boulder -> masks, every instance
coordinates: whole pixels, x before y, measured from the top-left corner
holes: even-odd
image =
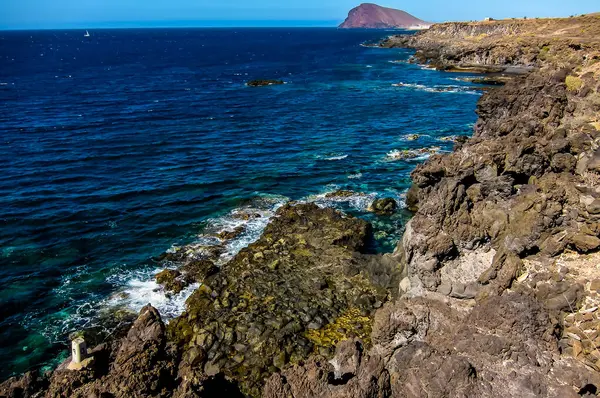
[[[157,283],[163,286],[165,290],[176,294],[181,292],[189,284],[182,275],[180,271],[170,269],[166,269],[155,275]]]
[[[391,198],[382,198],[374,200],[372,204],[370,205],[368,210],[378,215],[390,215],[394,213],[398,209],[398,205],[395,199]]]
[[[579,251],[585,253],[590,251],[595,250],[600,247],[600,240],[598,237],[581,233],[578,233],[570,237],[570,242],[572,246]]]
[[[239,226],[231,230],[225,230],[218,233],[217,235],[219,239],[229,241],[227,240],[232,240],[236,238],[245,232],[246,228],[243,226]]]

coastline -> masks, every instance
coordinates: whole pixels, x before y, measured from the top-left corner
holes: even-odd
[[[412,173],[413,185],[407,197],[407,205],[416,212],[393,255],[377,256],[364,252],[369,227],[360,221],[306,205],[285,207],[259,240],[236,256],[238,265],[215,275],[203,275],[205,288],[194,294],[195,309],[166,328],[155,310],[146,307],[126,337],[93,351],[111,360],[80,373],[58,369],[46,382],[30,375],[1,385],[0,391],[47,391],[47,396],[108,396],[127,396],[127,391],[143,391],[140,396],[210,396],[211,389],[227,387],[254,396],[441,396],[460,391],[469,396],[576,396],[600,384],[594,339],[587,330],[600,331],[595,312],[597,270],[588,267],[597,257],[596,250],[600,247],[597,134],[593,97],[598,95],[591,55],[599,49],[594,42],[583,50],[571,47],[573,39],[554,42],[547,52],[537,39],[511,47],[488,48],[506,32],[504,22],[485,25],[485,39],[474,24],[441,24],[409,38],[399,38],[396,45],[417,48],[416,59],[442,68],[478,65],[496,70],[497,66],[531,65],[538,69],[485,93],[478,106],[479,119],[473,137],[450,154],[433,155]],[[273,330],[287,330],[274,341],[286,341],[284,356],[271,351],[273,339],[249,320],[258,349],[248,357],[265,362],[240,371],[235,340],[249,340],[219,326],[221,317],[262,314],[264,303],[253,299],[270,297],[262,287],[286,285],[286,277],[297,272],[298,281],[309,280],[304,272],[319,263],[324,274],[300,293],[287,286],[281,293],[304,299],[318,290],[313,306],[322,311],[308,319],[277,319]],[[267,254],[268,248],[288,236],[296,237]],[[324,349],[312,351],[298,335],[302,336]],[[214,330],[199,325],[207,316],[214,320]],[[292,301],[281,313],[295,312],[298,303]],[[244,288],[228,289],[242,280],[249,280]],[[516,38],[526,29],[512,27]],[[346,331],[341,335],[328,335],[339,328]],[[307,335],[297,324],[316,332]],[[320,345],[309,337],[329,340]],[[564,66],[565,54],[575,57]],[[251,369],[266,369],[256,375]]]
[[[387,153],[397,149],[437,146],[448,152],[453,144],[436,138],[469,133],[476,117],[473,111],[478,95],[443,94],[454,101],[437,102],[437,95],[418,89],[396,89],[390,85],[408,73],[411,80],[431,85],[468,86],[411,65],[392,65],[387,62],[398,54],[405,60],[412,51],[365,49],[357,44],[383,38],[385,31],[289,30],[275,29],[249,32],[182,30],[160,31],[158,43],[142,33],[100,31],[80,47],[87,55],[70,64],[69,78],[52,72],[54,61],[31,49],[8,71],[16,85],[7,86],[5,108],[15,108],[13,116],[5,120],[11,143],[3,148],[8,159],[16,150],[30,153],[4,165],[9,176],[5,178],[8,224],[2,231],[2,258],[12,266],[4,267],[2,312],[6,315],[1,324],[7,344],[0,349],[0,380],[43,366],[42,372],[53,369],[68,356],[69,333],[93,326],[107,327],[106,306],[123,306],[137,312],[150,301],[166,320],[184,306],[184,298],[163,296],[153,276],[159,271],[154,258],[173,246],[180,247],[196,241],[214,222],[228,221],[228,213],[263,195],[277,195],[299,201],[340,189],[364,192],[369,196],[352,198],[358,203],[371,196],[396,196],[409,188],[409,173],[419,159],[388,161]],[[103,39],[112,35],[141,43],[135,52],[146,56],[148,69],[161,78],[119,79],[113,90],[106,88],[129,71],[128,55]],[[401,213],[388,222],[340,201],[330,203],[372,222],[385,251],[392,251],[405,218]],[[188,79],[199,64],[213,63],[206,53],[228,55],[272,34],[281,39],[271,41],[272,51],[246,51],[241,64],[219,64],[197,79]],[[388,111],[391,104],[434,103],[449,127],[439,132],[427,106],[399,114]],[[83,41],[80,34],[37,32],[32,40],[48,43]],[[244,86],[251,78],[287,76],[288,85],[255,89]],[[104,61],[105,52],[114,54],[109,72],[85,67],[86,62]],[[37,134],[57,144],[45,151],[33,150]],[[7,35],[9,49],[30,38],[24,32]],[[77,173],[83,166],[98,171],[102,179],[87,179]],[[28,117],[27,109],[43,109],[45,124]],[[19,127],[32,129],[36,134],[23,136],[33,146],[21,145]],[[295,60],[307,54],[319,61],[310,68]],[[173,49],[168,43],[175,40],[190,49],[189,55]],[[232,46],[216,46],[218,36],[240,37],[227,42]],[[52,101],[50,93],[60,85],[64,101]],[[27,178],[18,182],[33,187],[23,191],[11,185],[11,179]],[[52,127],[57,112],[70,128]],[[83,101],[67,101],[81,89],[88,94]],[[401,138],[411,133],[423,133],[419,140],[406,142]],[[169,59],[185,68],[173,68],[160,61]],[[40,107],[30,105],[40,96],[46,99]],[[323,106],[313,107],[312,98],[322,98]],[[42,73],[43,78],[29,73],[28,65]],[[199,107],[189,108],[189,100],[198,100]],[[227,76],[214,86],[211,82],[220,75]],[[164,46],[170,55],[153,50]],[[112,120],[115,109],[124,117]],[[300,52],[289,50],[297,45],[306,49]],[[124,92],[136,92],[127,100]],[[39,170],[39,161],[49,166]]]

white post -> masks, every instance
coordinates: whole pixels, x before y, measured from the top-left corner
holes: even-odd
[[[72,363],[76,364],[80,364],[84,360],[86,359],[87,353],[87,349],[85,341],[82,337],[78,337],[72,341]]]

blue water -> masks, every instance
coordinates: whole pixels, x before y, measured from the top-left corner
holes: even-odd
[[[404,211],[393,217],[380,219],[365,211],[369,201],[378,196],[392,196],[401,201],[409,183],[409,173],[426,155],[406,161],[392,159],[393,150],[439,147],[439,151],[451,150],[452,143],[438,138],[471,133],[479,91],[450,75],[406,63],[411,51],[370,48],[359,44],[378,40],[390,32],[314,29],[231,29],[97,30],[88,39],[79,31],[0,32],[0,314],[0,378],[42,365],[52,366],[63,354],[69,332],[97,324],[110,308],[127,307],[135,310],[150,300],[168,317],[181,311],[186,296],[166,298],[151,280],[157,265],[151,259],[173,246],[204,241],[210,233],[235,224],[232,214],[246,207],[263,213],[263,219],[247,226],[246,234],[228,246],[229,256],[256,238],[276,207],[288,200],[303,200],[340,208],[374,222],[380,251],[391,251],[409,214]],[[245,87],[245,82],[253,78],[283,79],[286,85],[255,88]],[[346,188],[358,193],[347,201],[327,200],[324,193]],[[407,134],[421,134],[418,140],[407,140]]]

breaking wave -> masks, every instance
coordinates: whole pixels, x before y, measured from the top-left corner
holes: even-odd
[[[482,91],[473,90],[472,88],[460,86],[452,85],[443,85],[427,86],[422,84],[410,83],[403,83],[401,82],[392,84],[393,87],[405,88],[419,91],[439,93],[455,93],[477,95],[482,95]]]

